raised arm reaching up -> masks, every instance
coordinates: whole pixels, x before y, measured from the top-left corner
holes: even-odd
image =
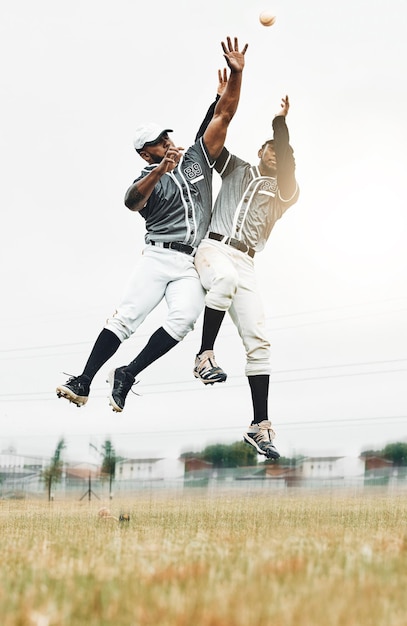
[[[227,43],[221,43],[225,59],[230,71],[230,75],[226,82],[226,86],[221,96],[216,105],[212,119],[204,133],[203,139],[210,155],[213,158],[217,158],[222,150],[226,139],[227,131],[229,125],[237,109],[240,97],[242,74],[245,63],[245,54],[249,44],[246,44],[241,51],[239,49],[238,38],[234,37],[233,44],[230,37],[227,37]]]

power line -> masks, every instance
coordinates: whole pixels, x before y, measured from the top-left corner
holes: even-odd
[[[314,380],[321,380],[337,378],[397,373],[407,371],[407,368],[399,368],[395,369],[386,369],[371,371],[330,374],[322,376],[314,376],[295,378],[290,378],[278,380],[272,379],[272,385],[309,381]],[[146,383],[143,388],[148,390],[138,395],[158,395],[172,393],[180,393],[185,392],[185,385],[195,385],[196,381],[185,380],[154,383]],[[0,394],[0,398],[13,402],[18,401],[31,401],[48,400],[52,398],[43,397],[51,394],[51,391],[38,391],[36,392],[19,392],[7,394]],[[329,366],[321,366],[321,367],[276,371],[273,375],[281,373],[286,373],[302,371],[311,371],[317,369],[327,369],[341,367],[350,367],[358,365],[356,364],[347,364],[349,365]],[[229,378],[229,380],[243,378],[244,382],[232,384],[228,384],[227,389],[246,387],[247,382],[245,377],[234,376]],[[389,361],[373,361],[366,364],[385,363],[389,363],[401,361],[406,361],[407,359],[397,359]],[[103,397],[98,392],[106,391],[99,387],[91,394],[95,397]],[[187,389],[188,392],[193,392],[202,391],[202,386]],[[157,389],[157,387],[167,387],[171,384],[171,389]],[[178,384],[178,388],[173,386]]]
[[[386,423],[403,421],[407,421],[407,415],[383,415],[381,416],[342,418],[320,419],[308,419],[292,421],[282,421],[284,422],[273,421],[273,425],[280,430],[296,427],[295,428],[306,426],[331,427],[335,425],[344,425],[357,426],[364,423]],[[226,431],[229,432],[234,431],[241,432],[242,426],[234,426],[227,425],[218,427],[200,427],[196,428],[192,427],[188,428],[188,432],[192,433],[209,433]],[[157,431],[153,430],[149,431],[134,431],[115,432],[112,438],[120,436],[123,437],[137,437],[157,435]],[[43,434],[29,434],[25,435],[20,433],[16,434],[11,433],[1,437],[9,439],[12,437],[26,438],[39,437],[43,437]],[[160,435],[174,435],[185,434],[185,429],[174,429],[164,430],[160,429]],[[67,437],[95,437],[95,433],[80,432],[76,433],[68,433]]]
[[[5,353],[11,353],[25,351],[30,351],[50,349],[57,349],[69,347],[74,347],[87,345],[91,343],[90,341],[83,341],[81,342],[77,342],[58,344],[45,345],[24,347],[18,348],[1,349],[0,354]]]
[[[364,302],[345,304],[328,307],[322,307],[315,309],[286,313],[280,315],[272,316],[275,319],[285,318],[334,311],[349,309],[360,307],[369,307],[380,304],[385,303],[403,302],[407,300],[407,295],[405,296],[399,296],[392,298],[386,298],[364,301]],[[69,317],[78,316],[82,319],[93,309],[99,317],[100,304],[96,305],[87,305],[86,309],[82,308],[69,311]],[[30,319],[38,321],[44,320],[55,319],[59,321],[62,317],[62,313],[58,313],[52,314],[48,311],[46,315],[42,314],[30,315]],[[13,322],[17,323],[18,325],[26,323],[26,316],[19,317],[14,316],[10,317],[2,317],[2,323],[8,325]],[[104,319],[106,315],[101,317]]]
[[[407,307],[396,311],[387,311],[377,312],[366,314],[356,315],[338,318],[334,318],[323,320],[318,320],[306,322],[301,323],[292,325],[276,327],[267,329],[268,332],[274,332],[278,331],[317,325],[348,321],[358,319],[365,319],[369,317],[373,317],[381,315],[387,315],[406,311]]]
[[[381,315],[387,315],[406,311],[407,307],[396,310],[371,312],[358,315],[311,321],[286,326],[274,327],[268,327],[266,332],[272,332],[322,324],[326,324]],[[0,355],[21,352],[29,352],[47,350],[59,350],[65,348],[72,348],[85,346],[91,344],[92,340],[86,341],[56,344],[47,344],[17,348],[0,349]],[[353,308],[364,305],[345,305],[341,307],[324,308],[313,310],[294,313],[290,313],[274,316],[266,316],[265,321],[270,322],[274,320],[300,316],[317,314],[322,312]],[[137,332],[135,338],[140,339],[147,338],[152,334],[148,332],[142,333]],[[235,327],[231,321],[226,319],[223,326],[235,330]],[[184,341],[185,344],[193,340],[188,336]],[[229,337],[231,333],[223,333],[223,338]],[[40,357],[49,355],[39,355]]]
[[[289,373],[293,372],[302,371],[306,371],[324,369],[329,369],[347,367],[378,365],[389,363],[403,362],[407,361],[407,358],[400,358],[402,359],[378,360],[368,361],[352,363],[334,364],[330,365],[317,366],[304,368],[299,368],[284,370],[277,370],[272,373],[274,374]]]

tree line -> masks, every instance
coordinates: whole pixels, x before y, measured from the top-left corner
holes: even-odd
[[[259,463],[257,452],[244,442],[240,441],[230,444],[214,444],[206,446],[201,452],[184,452],[180,457],[185,460],[194,458],[211,464],[215,468],[231,468],[255,466]],[[42,472],[42,478],[46,486],[49,500],[52,500],[52,486],[61,481],[63,469],[62,451],[66,448],[65,440],[61,438],[58,443],[49,464]],[[397,442],[388,444],[381,450],[366,450],[361,453],[361,457],[379,457],[387,460],[397,467],[407,466],[407,443]],[[101,457],[101,477],[109,481],[110,493],[115,477],[116,463],[124,458],[117,455],[112,443],[108,438],[102,446]],[[281,457],[276,460],[263,460],[264,464],[273,463],[273,464],[294,466],[299,463],[302,457]]]

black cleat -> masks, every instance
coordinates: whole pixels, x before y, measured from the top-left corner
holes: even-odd
[[[109,404],[111,405],[114,412],[122,412],[124,408],[127,395],[131,388],[135,382],[135,378],[129,373],[126,371],[124,366],[115,369],[110,372],[107,381],[110,386]]]
[[[76,377],[71,376],[65,384],[59,385],[56,389],[57,396],[65,398],[79,407],[83,406],[87,402],[90,391],[90,380],[86,375],[81,375]]]

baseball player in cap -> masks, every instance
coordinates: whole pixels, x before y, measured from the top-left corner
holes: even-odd
[[[206,292],[202,339],[193,370],[194,376],[206,384],[226,381],[227,375],[216,363],[214,355],[214,344],[227,310],[238,330],[246,351],[246,363],[245,372],[250,386],[253,410],[253,420],[244,435],[244,440],[255,448],[257,452],[273,460],[280,456],[273,442],[275,434],[268,418],[268,400],[270,369],[270,345],[265,332],[265,321],[261,297],[256,283],[254,256],[263,249],[277,220],[298,200],[299,191],[295,175],[295,163],[286,122],[289,106],[289,99],[286,95],[282,100],[281,108],[272,121],[273,136],[265,140],[258,151],[259,163],[254,166],[232,154],[224,147],[215,167],[222,179],[222,184],[216,200],[207,234],[199,246],[195,258],[195,264]],[[197,136],[203,132],[210,119],[217,101],[211,105]],[[228,76],[219,74],[218,98],[226,87]]]
[[[157,143],[160,138],[166,133],[173,132],[173,129],[164,128],[160,125],[154,122],[151,122],[136,128],[133,143],[136,150],[139,151],[145,146],[152,146]]]
[[[110,394],[109,401],[114,411],[122,412],[127,394],[134,383],[136,375],[179,343],[192,328],[204,305],[204,292],[194,264],[195,252],[209,225],[212,206],[212,174],[214,165],[223,148],[228,126],[237,109],[247,44],[240,50],[237,38],[227,37],[226,43],[220,43],[230,72],[227,85],[213,112],[213,116],[202,136],[184,153],[183,148],[177,147],[169,136],[171,129],[164,125],[149,123],[137,128],[134,137],[134,147],[147,165],[125,194],[125,206],[143,216],[146,226],[145,247],[129,281],[122,300],[113,316],[108,319],[96,341],[82,373],[78,376],[71,376],[67,382],[57,387],[56,394],[81,407],[87,402],[93,378],[100,369],[115,353],[122,342],[133,334],[151,311],[165,298],[168,308],[168,315],[163,325],[152,335],[144,348],[130,364],[114,368],[109,374]]]

